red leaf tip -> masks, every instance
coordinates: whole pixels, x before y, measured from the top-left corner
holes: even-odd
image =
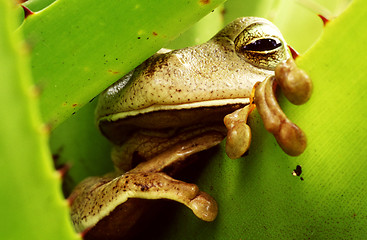
[[[34,12],[33,12],[28,8],[22,5],[20,6],[23,8],[24,12],[24,17],[25,19],[29,16],[34,14]]]
[[[323,22],[324,27],[330,20],[331,19],[329,19],[323,15],[319,14],[318,15]]]
[[[294,48],[289,45],[287,45],[291,53],[293,59],[296,59],[299,55],[299,54]]]

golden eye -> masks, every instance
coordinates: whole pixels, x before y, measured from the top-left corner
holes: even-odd
[[[234,41],[237,54],[246,61],[257,67],[263,68],[265,69],[274,70],[277,64],[289,58],[289,54],[282,36],[278,29],[273,25],[269,23],[263,22],[257,22],[259,23],[254,23],[248,26],[238,35]]]

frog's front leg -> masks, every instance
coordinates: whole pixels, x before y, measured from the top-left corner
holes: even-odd
[[[131,220],[139,217],[142,212],[142,207],[139,201],[127,201],[135,199],[170,199],[181,203],[189,207],[198,218],[206,221],[210,221],[214,220],[217,214],[217,204],[213,198],[200,190],[195,184],[191,184],[176,180],[166,174],[165,172],[170,172],[181,166],[183,161],[193,154],[204,150],[219,144],[223,139],[225,135],[221,132],[210,131],[178,143],[147,161],[141,163],[131,170],[121,175],[113,175],[102,177],[95,177],[87,179],[78,185],[74,190],[70,198],[72,199],[71,210],[72,220],[77,231],[80,232],[93,228],[92,232],[101,220],[105,222],[109,220],[110,215],[116,210],[123,208],[118,214],[120,219],[124,219],[126,221],[114,221],[110,218],[109,229],[112,225],[127,232],[132,225]],[[126,233],[119,233],[120,237]]]
[[[305,149],[307,145],[307,141],[306,136],[300,128],[289,120],[281,109],[276,99],[274,91],[278,83],[288,100],[295,104],[304,104],[309,98],[312,91],[312,83],[310,79],[302,70],[298,69],[293,60],[294,59],[289,59],[288,61],[280,64],[276,67],[275,76],[268,77],[267,79],[256,86],[255,95],[255,103],[259,113],[263,120],[265,128],[274,135],[278,143],[286,153],[292,156],[296,156],[302,153]]]

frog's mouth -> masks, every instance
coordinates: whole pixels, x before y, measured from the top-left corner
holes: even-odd
[[[231,105],[239,105],[237,104],[246,105],[250,103],[249,98],[236,98],[234,99],[219,99],[206,101],[187,103],[171,105],[153,105],[143,109],[128,111],[106,116],[100,119],[100,121],[117,121],[120,119],[125,119],[130,117],[134,117],[140,115],[145,114],[162,111],[169,111],[186,110],[204,108],[216,108]]]
[[[246,106],[250,103],[250,98],[236,98],[234,99],[224,99],[190,103],[186,103],[178,105],[153,105],[144,109],[118,113],[101,118],[98,123],[101,132],[114,143],[119,144],[126,140],[122,136],[128,136],[137,129],[163,130],[164,129],[179,128],[191,126],[199,124],[223,123],[223,120],[226,115]]]

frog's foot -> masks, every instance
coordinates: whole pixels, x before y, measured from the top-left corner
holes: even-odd
[[[115,178],[97,178],[95,177],[86,179],[75,189],[72,196],[71,213],[72,220],[77,231],[80,232],[93,227],[102,219],[110,215],[119,205],[123,205],[128,199],[138,198],[143,199],[170,199],[181,203],[190,208],[197,217],[205,221],[213,221],[217,214],[217,205],[214,199],[206,193],[200,191],[196,185],[187,183],[174,179],[163,173],[128,173]],[[126,215],[125,222],[118,222],[113,224],[122,226],[126,224],[130,225],[131,217]],[[129,206],[129,209],[120,213],[126,212],[135,213],[131,209],[135,206]],[[138,208],[135,212],[139,212]]]
[[[285,62],[280,63],[275,70],[275,77],[277,82],[281,88],[284,94],[289,101],[296,105],[301,105],[308,101],[312,93],[312,82],[308,75],[300,68],[299,70],[292,57]]]
[[[265,128],[274,135],[278,143],[286,153],[292,156],[296,156],[302,153],[305,149],[307,145],[307,140],[303,131],[296,125],[289,120],[281,109],[276,99],[274,92],[277,80],[286,97],[294,104],[301,104],[307,101],[311,95],[312,87],[312,83],[306,74],[297,68],[291,59],[277,67],[275,76],[270,77],[256,86],[255,95],[255,103],[259,113],[263,120]]]
[[[239,109],[232,113],[225,116],[224,123],[228,131],[227,136],[225,149],[227,154],[229,158],[234,159],[241,157],[248,149],[250,145],[251,139],[251,128],[246,124],[248,116],[255,107],[253,103],[243,108]]]

